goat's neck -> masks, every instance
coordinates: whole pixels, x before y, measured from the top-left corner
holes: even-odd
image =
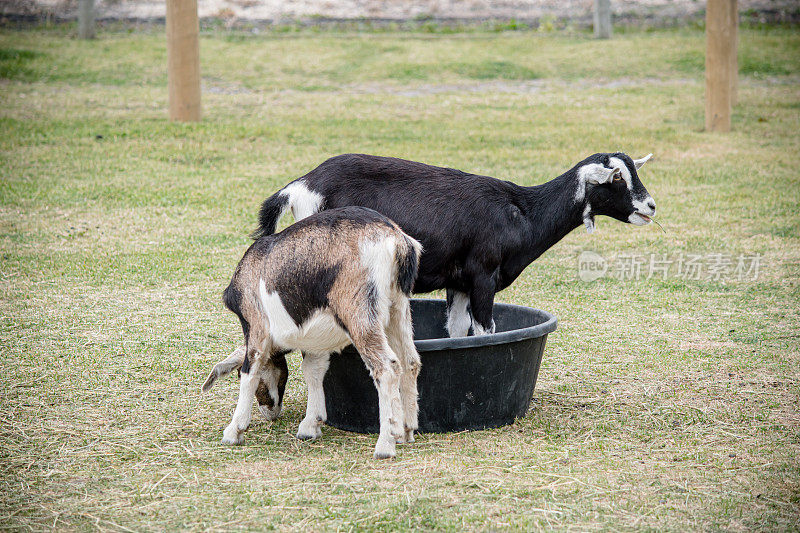
[[[577,200],[576,195],[578,184],[575,172],[571,170],[542,185],[522,188],[526,200],[524,214],[530,223],[531,233],[525,239],[525,250],[523,254],[527,261],[526,265],[530,263],[576,228],[583,224],[584,210],[586,203],[583,198]]]

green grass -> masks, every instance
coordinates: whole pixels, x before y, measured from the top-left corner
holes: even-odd
[[[253,36],[210,31],[201,38],[205,119],[194,125],[166,121],[166,53],[163,34],[103,33],[95,42],[82,42],[57,29],[0,32],[0,514],[2,529],[363,529],[792,530],[800,517],[800,214],[800,183],[796,161],[800,148],[800,33],[787,29],[742,30],[740,98],[730,135],[703,133],[703,33],[691,30],[628,31],[607,43],[559,32],[379,33],[295,32]],[[203,397],[198,389],[210,367],[240,342],[239,323],[221,306],[220,295],[247,244],[261,199],[334,154],[353,151],[397,156],[489,174],[530,186],[554,177],[590,153],[619,149],[636,157],[656,153],[640,174],[656,201],[666,233],[599,218],[595,235],[576,230],[532,265],[498,300],[545,308],[560,317],[559,329],[550,337],[530,412],[511,426],[486,431],[421,436],[389,463],[370,459],[374,438],[329,429],[313,444],[293,438],[306,403],[297,356],[292,356],[284,414],[274,424],[256,418],[241,448],[218,445],[236,399],[237,383],[231,378]],[[578,280],[578,255],[592,249],[610,260],[630,254],[761,256],[758,279],[621,279],[609,275],[589,284]]]

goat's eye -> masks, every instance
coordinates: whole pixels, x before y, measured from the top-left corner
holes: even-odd
[[[619,182],[623,181],[623,178],[619,175],[615,175],[613,179],[613,182]]]

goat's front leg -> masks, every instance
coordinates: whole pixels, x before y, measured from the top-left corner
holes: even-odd
[[[493,308],[496,285],[494,281],[494,276],[489,274],[481,274],[473,277],[473,285],[470,295],[470,308],[473,320],[473,325],[474,335],[484,335],[494,333],[496,328],[493,318]]]
[[[319,354],[303,353],[302,369],[304,378],[308,389],[307,409],[306,414],[298,429],[297,438],[304,440],[318,438],[321,434],[321,427],[327,419],[325,400],[323,386],[323,380],[329,366],[330,354]]]
[[[242,443],[242,434],[250,425],[253,401],[256,390],[260,380],[260,370],[262,366],[262,353],[251,350],[248,356],[250,364],[248,371],[243,371],[246,366],[243,366],[240,385],[240,392],[236,408],[231,422],[224,431],[222,443],[234,445]]]

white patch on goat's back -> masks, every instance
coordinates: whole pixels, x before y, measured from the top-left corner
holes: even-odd
[[[293,215],[296,221],[300,220],[318,212],[323,202],[324,197],[318,193],[309,189],[302,181],[296,181],[286,186],[281,192],[281,195],[289,197],[289,204]]]
[[[283,305],[279,295],[275,292],[267,293],[264,280],[260,278],[259,283],[259,297],[262,310],[267,319],[268,330],[274,336],[274,332],[279,331],[286,331],[292,328],[296,328],[294,322]]]
[[[450,337],[464,337],[468,335],[469,330],[472,325],[472,318],[467,308],[469,303],[469,296],[465,293],[455,291],[451,305],[447,308],[447,329]]]
[[[361,263],[367,270],[370,280],[376,288],[378,299],[378,310],[384,326],[388,323],[389,296],[393,286],[393,282],[397,277],[396,251],[398,242],[392,237],[383,237],[376,240],[372,239],[364,239],[359,244]]]
[[[284,306],[277,292],[267,292],[263,280],[259,282],[259,295],[264,312],[267,316],[270,334],[277,345],[285,349],[307,350],[317,352],[330,352],[339,351],[351,343],[348,335],[339,325],[330,309],[317,309],[300,327],[295,323]]]

